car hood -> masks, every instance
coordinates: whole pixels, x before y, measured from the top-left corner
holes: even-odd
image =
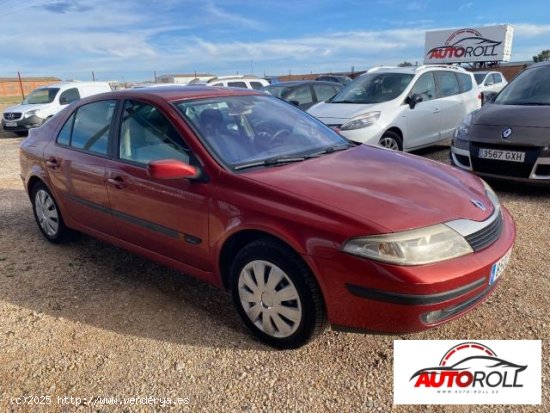
[[[379,104],[367,104],[333,103],[320,102],[316,105],[308,109],[307,112],[319,119],[327,124],[342,124],[354,117],[373,110],[381,110],[383,105]]]
[[[496,126],[550,128],[550,106],[534,106],[514,105],[486,104],[476,115],[473,120],[473,124],[478,125]]]
[[[546,146],[550,144],[550,106],[530,106],[490,104],[484,106],[472,119],[471,139],[478,142],[495,143],[500,143],[504,145],[513,145]],[[503,131],[511,128],[511,132],[507,138],[503,139]]]
[[[26,104],[24,105],[17,105],[11,106],[5,109],[4,112],[17,112],[26,113],[27,111],[34,110],[38,110],[46,107],[50,105],[51,104]]]
[[[485,220],[494,210],[479,178],[451,167],[413,155],[395,152],[367,145],[362,145],[358,147],[312,159],[279,167],[273,167],[247,172],[246,177],[258,182],[295,195],[316,205],[322,205],[378,228],[382,227],[391,232],[432,225],[458,219]],[[481,201],[487,208],[483,211],[474,205],[473,200]]]

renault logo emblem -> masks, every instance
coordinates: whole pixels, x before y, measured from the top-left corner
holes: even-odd
[[[482,202],[478,200],[474,200],[472,199],[471,201],[473,205],[482,210],[482,211],[486,211],[487,208],[485,206]]]
[[[512,134],[512,130],[511,128],[507,128],[502,131],[502,138],[505,139],[509,138]]]

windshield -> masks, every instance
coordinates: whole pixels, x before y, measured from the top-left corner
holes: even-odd
[[[474,76],[477,84],[480,85],[483,81],[486,75],[486,73],[474,73]]]
[[[175,104],[188,122],[193,125],[202,140],[218,160],[235,170],[242,169],[256,163],[268,165],[281,164],[284,160],[295,161],[340,149],[344,149],[350,146],[347,140],[306,113],[284,102],[269,96],[229,96],[180,102]]]
[[[405,89],[409,84],[414,76],[413,74],[399,73],[372,73],[360,77],[340,91],[331,101],[331,103],[359,103],[364,104],[385,102],[396,98],[403,93]]]
[[[493,103],[507,105],[550,105],[550,66],[541,66],[541,67],[525,70],[516,77],[512,82],[508,84],[496,98]]]
[[[58,88],[43,88],[35,90],[23,100],[22,104],[40,104],[51,103],[55,98],[59,90]]]

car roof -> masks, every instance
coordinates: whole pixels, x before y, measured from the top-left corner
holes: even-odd
[[[166,87],[129,89],[113,92],[108,94],[96,95],[94,97],[102,96],[103,98],[107,95],[119,98],[142,98],[153,97],[160,98],[166,101],[174,101],[191,99],[217,97],[251,95],[264,95],[252,89],[236,88],[230,88],[210,86],[168,86]]]
[[[292,81],[289,81],[281,82],[265,86],[265,88],[274,87],[284,87],[297,86],[311,84],[317,84],[328,85],[332,86],[336,85],[337,87],[342,85],[338,83],[328,81],[308,80],[296,80]]]
[[[527,69],[529,69],[544,66],[550,66],[550,61],[543,61],[545,62],[541,62],[533,64],[527,67]]]

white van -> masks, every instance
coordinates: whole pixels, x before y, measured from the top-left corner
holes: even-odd
[[[32,128],[40,126],[48,119],[60,111],[67,105],[82,98],[101,93],[108,92],[112,90],[110,86],[107,82],[63,82],[42,87],[35,89],[25,98],[21,104],[9,107],[4,110],[2,118],[2,125],[4,130],[19,133],[23,133]]]
[[[316,117],[329,126],[339,129],[341,134],[350,140],[361,143],[377,144],[389,149],[409,151],[430,145],[451,138],[455,129],[464,117],[481,106],[481,96],[472,73],[455,66],[440,66],[432,65],[415,67],[385,67],[372,69],[348,85],[332,98],[309,108],[307,112]]]

